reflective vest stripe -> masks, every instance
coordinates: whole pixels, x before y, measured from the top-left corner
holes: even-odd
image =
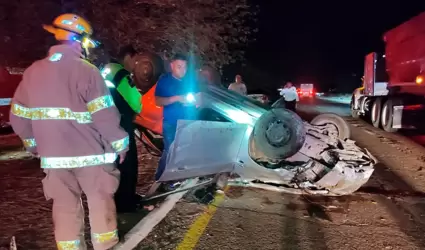
[[[108,153],[100,155],[83,156],[69,157],[40,157],[41,163],[41,168],[57,169],[66,168],[76,168],[92,166],[107,164],[114,163],[117,157],[116,153]]]
[[[88,112],[75,112],[68,108],[30,108],[14,103],[12,106],[11,113],[19,117],[34,120],[74,120],[78,122],[83,124],[92,122],[92,116],[90,115],[103,109],[111,107],[115,105],[112,96],[106,95],[97,98],[91,101],[87,104],[87,108]]]
[[[107,243],[113,241],[118,240],[118,230],[112,230],[114,231],[103,233],[92,233],[92,240],[97,243]]]
[[[125,138],[115,141],[111,143],[113,148],[116,152],[119,152],[123,150],[129,146],[129,138],[127,135]]]
[[[24,139],[23,142],[24,146],[27,148],[35,147],[36,146],[36,142],[35,139],[31,138],[32,139]]]
[[[113,99],[111,95],[105,95],[107,96],[102,96],[95,99],[91,101],[87,104],[87,108],[90,113],[93,114],[103,109],[109,108],[115,105],[113,101]]]
[[[12,106],[11,113],[14,114],[14,115],[22,118],[31,119],[32,117],[31,109],[28,108],[17,104],[12,104]]]
[[[57,246],[58,250],[79,250],[80,248],[81,243],[80,240],[74,240],[72,241],[59,241],[57,242]]]
[[[29,108],[22,106],[18,104],[13,104],[12,107],[11,113],[16,116],[28,119],[35,120],[74,120],[80,123],[92,123],[92,118],[89,112],[74,112],[68,108]]]

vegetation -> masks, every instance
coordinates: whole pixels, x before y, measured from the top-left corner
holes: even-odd
[[[95,37],[100,40],[108,51],[114,55],[120,47],[132,43],[138,50],[157,53],[165,59],[176,52],[184,53],[191,52],[200,62],[217,68],[243,59],[243,50],[257,30],[252,27],[255,22],[256,10],[248,4],[247,0],[125,0],[46,0],[41,4],[31,0],[5,1],[0,5],[0,33],[2,38],[0,42],[0,64],[15,65],[27,64],[37,58],[44,56],[48,46],[54,42],[51,36],[42,30],[41,25],[45,23],[50,23],[59,13],[72,12],[79,14],[87,18],[93,25],[96,33]]]

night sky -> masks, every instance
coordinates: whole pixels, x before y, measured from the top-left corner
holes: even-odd
[[[323,4],[327,1],[312,1],[256,0],[260,7],[259,22],[259,31],[256,36],[257,41],[250,45],[247,52],[247,67],[232,67],[229,73],[237,71],[241,72],[248,87],[252,90],[266,86],[271,89],[287,80],[291,80],[295,83],[306,82],[315,83],[319,89],[325,91],[332,87],[336,87],[341,91],[350,91],[361,84],[360,79],[363,73],[363,61],[366,54],[373,51],[383,51],[384,47],[382,40],[383,33],[425,10],[425,1],[338,1],[340,4],[330,3]],[[225,78],[232,78],[227,73]]]

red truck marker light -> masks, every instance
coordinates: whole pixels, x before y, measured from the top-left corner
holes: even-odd
[[[423,76],[417,76],[416,78],[416,82],[418,85],[422,84],[424,80]]]

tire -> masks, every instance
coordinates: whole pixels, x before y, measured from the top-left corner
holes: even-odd
[[[324,113],[326,114],[321,114],[317,116],[310,122],[312,125],[321,126],[329,124],[331,124],[335,126],[338,132],[338,138],[342,140],[349,139],[351,136],[351,130],[347,122],[341,117],[335,114],[331,113]]]
[[[371,122],[374,127],[379,128],[381,127],[381,121],[382,103],[382,99],[380,98],[376,98],[373,103],[372,106],[371,110],[370,115]]]
[[[354,109],[354,96],[352,96],[350,105],[351,115],[353,118],[357,119],[361,116],[360,115],[357,110]]]
[[[142,53],[137,55],[137,65],[135,66],[134,73],[135,75],[137,88],[139,89],[142,94],[146,93],[158,80],[160,76],[164,73],[164,63],[158,55],[150,53]]]
[[[299,151],[305,142],[306,132],[302,119],[295,113],[289,110],[282,108],[274,108],[263,114],[257,121],[254,127],[252,138],[256,149],[269,159],[273,161],[277,161],[285,159],[293,155]]]
[[[394,133],[398,131],[398,130],[399,129],[391,127],[393,126],[393,107],[396,105],[402,104],[400,103],[402,102],[396,99],[388,99],[384,104],[383,109],[382,107],[381,120],[382,128],[387,132]]]

